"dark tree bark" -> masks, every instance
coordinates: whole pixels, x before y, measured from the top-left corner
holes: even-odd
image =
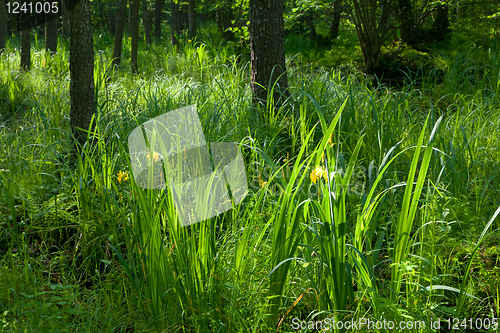
[[[399,14],[398,19],[399,17],[399,25],[400,35],[402,42],[407,43],[405,44],[411,45],[414,43],[415,31],[414,32],[415,26],[415,22],[414,9],[412,4],[412,0],[398,0]]]
[[[354,10],[351,15],[355,25],[363,56],[366,70],[370,72],[377,72],[379,65],[381,48],[390,31],[388,21],[390,10],[390,0],[352,0]]]
[[[6,0],[0,0],[0,52],[4,49],[6,45],[7,27],[7,15],[6,4]]]
[[[250,0],[249,5],[249,15],[250,23],[249,27],[250,37],[251,61],[251,86],[254,94],[253,103],[264,102],[267,106],[268,90],[270,90],[276,81],[278,86],[274,88],[273,98],[274,102],[283,102],[282,97],[288,97],[288,82],[285,64],[284,36],[283,17],[283,0]]]
[[[436,18],[433,24],[433,29],[435,32],[436,39],[439,41],[443,41],[449,38],[451,31],[449,27],[449,7],[446,5],[441,5],[436,8],[437,13]]]
[[[162,16],[162,12],[163,0],[155,0],[155,23],[154,21],[155,28],[154,32],[155,36],[155,38],[159,44],[160,40],[161,42],[161,30]]]
[[[151,45],[152,41],[151,34],[151,25],[152,27],[151,20],[151,13],[149,12],[147,0],[141,0],[142,2],[143,18],[143,22],[145,31],[146,41],[148,45]]]
[[[132,4],[132,0],[128,0],[128,11],[127,26],[127,30],[129,35],[131,35],[132,19],[132,12],[133,8]]]
[[[51,52],[49,53],[53,54],[57,52],[57,19],[56,15],[53,13],[46,13],[45,15],[47,22],[46,20],[45,27],[45,48],[46,52]]]
[[[235,41],[235,36],[234,32],[228,29],[228,28],[232,27],[232,21],[234,18],[234,13],[232,9],[232,3],[228,3],[224,2],[224,3],[218,6],[216,14],[217,16],[217,20],[218,28],[222,35],[225,40],[231,41]]]
[[[181,30],[188,30],[189,26],[189,12],[190,11],[186,10],[186,4],[180,2],[179,8],[181,20],[181,25],[180,23]]]
[[[99,9],[101,25],[102,30],[105,30],[107,25],[106,22],[108,21],[106,17],[104,16],[107,11],[106,11],[104,7],[105,5],[103,2],[103,0],[100,0],[99,3]],[[95,5],[95,2],[94,3]]]
[[[21,70],[29,71],[31,67],[30,41],[30,31],[29,24],[30,17],[29,13],[25,12],[21,12],[20,16],[21,20],[21,49],[20,64]]]
[[[181,31],[181,21],[179,4],[172,0],[171,3],[171,23],[171,41],[172,45],[177,46],[178,46],[178,41],[177,36],[179,36]]]
[[[111,9],[108,10],[108,18],[109,16],[108,23],[108,28],[111,34],[114,36],[116,32],[116,14],[118,10],[118,0],[115,0],[115,7]]]
[[[343,8],[342,7],[342,1],[344,0],[337,0],[333,2],[332,21],[330,27],[329,36],[332,41],[339,37],[339,29],[341,16]]]
[[[89,0],[68,0],[70,11],[69,10],[71,28],[70,47],[70,97],[71,103],[70,120],[71,128],[74,138],[75,147],[84,145],[88,134],[83,131],[78,129],[89,130],[92,117],[95,111],[94,65],[94,55],[91,14],[89,6]]]
[[[121,61],[121,56],[123,36],[125,27],[126,16],[127,12],[127,0],[118,0],[116,23],[114,40],[113,55],[113,59],[112,64],[115,66],[119,65]]]
[[[190,37],[194,37],[196,35],[197,25],[196,4],[196,0],[188,0],[189,20],[188,33]]]
[[[62,18],[62,35],[67,38],[70,36],[70,22],[68,10],[66,4],[67,0],[63,0],[62,3],[62,9],[63,13]]]
[[[306,14],[304,18],[305,19],[305,23],[304,21],[308,34],[308,35],[311,40],[315,40],[317,39],[317,35],[314,23],[315,17],[315,13],[312,11],[314,10],[309,10]]]
[[[132,12],[131,29],[131,70],[133,74],[138,74],[138,65],[137,61],[138,51],[138,31],[139,9],[139,0],[132,0],[132,5],[131,14]]]

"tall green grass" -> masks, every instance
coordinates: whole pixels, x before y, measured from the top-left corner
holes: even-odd
[[[445,61],[443,67],[397,89],[383,85],[373,88],[371,81],[352,68],[324,69],[293,65],[297,59],[288,59],[293,104],[269,110],[265,122],[251,104],[249,65],[233,54],[230,46],[206,39],[183,44],[179,54],[166,45],[155,45],[139,53],[140,76],[130,75],[126,50],[122,67],[109,68],[111,49],[109,35],[96,38],[97,52],[95,72],[97,104],[95,144],[83,146],[76,161],[70,161],[68,52],[60,42],[59,53],[48,59],[41,50],[34,49],[34,70],[24,75],[17,70],[18,56],[11,44],[1,56],[0,101],[2,105],[0,131],[0,249],[2,265],[19,273],[19,281],[0,273],[6,287],[0,288],[3,304],[13,304],[8,310],[0,304],[0,313],[9,327],[45,325],[53,329],[70,327],[75,330],[169,331],[242,332],[289,331],[291,319],[322,320],[331,316],[337,319],[431,319],[474,312],[498,313],[498,296],[487,300],[479,288],[471,290],[470,279],[480,268],[472,260],[489,233],[495,236],[500,195],[498,163],[500,152],[497,50],[491,50],[482,61],[472,61],[469,52]],[[169,191],[140,189],[132,176],[125,138],[136,126],[167,111],[196,103],[207,141],[239,141],[244,156],[250,192],[244,202],[221,216],[186,227],[180,227]],[[40,304],[46,295],[61,305],[38,308],[38,323],[22,310],[23,304]],[[456,250],[472,239],[480,239],[472,245],[470,260],[460,265],[452,260]],[[73,314],[70,324],[42,318],[49,312],[56,316]],[[129,172],[129,179],[118,182],[117,172]],[[310,179],[313,171],[322,170],[315,183]],[[480,308],[469,295],[484,300]],[[471,73],[467,79],[459,78],[464,72]],[[452,278],[459,271],[463,281]]]

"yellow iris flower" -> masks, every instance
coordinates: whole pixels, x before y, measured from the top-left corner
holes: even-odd
[[[327,174],[326,170],[322,169],[322,168],[318,166],[311,172],[310,177],[311,181],[316,184],[317,180],[323,177],[326,181]]]
[[[129,177],[128,172],[122,172],[120,169],[119,172],[117,175],[118,182],[121,184],[122,181],[124,181],[128,180]]]
[[[268,182],[263,181],[261,178],[260,172],[258,176],[259,184],[261,187],[262,187],[268,183]]]
[[[159,154],[157,152],[153,152],[153,158],[154,162],[157,162],[159,158]],[[146,156],[148,160],[152,159],[150,158],[150,154],[149,152]]]

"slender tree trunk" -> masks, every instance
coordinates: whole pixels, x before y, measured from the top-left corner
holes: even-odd
[[[66,4],[67,0],[62,0],[62,9],[63,13],[62,18],[62,33],[64,37],[68,38],[70,35],[70,26],[68,9]]]
[[[0,0],[0,52],[4,49],[6,45],[7,27],[7,19],[6,0]]]
[[[31,67],[30,41],[30,32],[29,23],[30,17],[29,13],[25,12],[21,12],[20,16],[21,20],[21,49],[20,64],[21,70],[29,71]]]
[[[131,31],[132,27],[132,10],[133,12],[132,0],[128,0],[128,11],[127,26],[127,30],[129,35],[132,35]]]
[[[317,35],[314,23],[315,15],[315,13],[311,10],[310,10],[306,13],[305,18],[305,22],[308,33],[309,38],[314,41],[315,40],[317,39]]]
[[[115,66],[119,65],[121,61],[121,57],[122,45],[124,31],[127,12],[127,0],[118,0],[117,13],[115,32],[113,52],[113,60],[112,64]]]
[[[409,45],[414,44],[414,31],[415,25],[414,12],[412,2],[412,0],[398,0],[399,12],[399,27],[401,40],[405,43]]]
[[[105,14],[107,11],[105,10],[103,0],[99,0],[99,8],[101,24],[101,29],[104,31],[106,28],[106,22],[108,21],[106,17],[105,18]]]
[[[333,4],[332,22],[331,22],[329,34],[330,38],[332,41],[339,37],[339,30],[340,22],[342,11],[342,0],[335,0]]]
[[[378,69],[380,52],[384,40],[390,31],[388,24],[388,20],[390,11],[389,0],[352,0],[354,10],[351,16],[355,24],[358,37],[365,64],[366,71],[374,72]]]
[[[254,105],[263,101],[267,106],[268,92],[277,81],[277,86],[274,90],[273,95],[274,102],[283,102],[282,97],[288,97],[288,82],[285,64],[284,36],[283,17],[283,0],[250,0],[249,5],[249,15],[250,23],[249,27],[250,35],[251,63],[251,86],[254,94],[253,101]]]
[[[87,133],[78,129],[89,130],[92,117],[95,111],[94,65],[94,55],[91,14],[89,6],[89,0],[68,0],[71,9],[69,13],[70,17],[71,30],[70,45],[70,98],[71,102],[70,121],[72,133],[73,133],[75,146],[82,145],[86,143]]]
[[[116,14],[118,10],[118,0],[116,0],[115,3],[115,8],[109,9],[108,12],[108,18],[109,16],[108,24],[108,28],[111,34],[114,36],[116,32]]]
[[[235,33],[228,29],[228,28],[232,27],[232,21],[234,18],[234,14],[231,7],[231,2],[230,4],[220,5],[217,9],[216,16],[217,14],[217,20],[218,28],[222,35],[225,40],[231,41],[235,41]]]
[[[171,23],[171,41],[172,45],[177,46],[178,46],[178,41],[177,36],[180,36],[181,28],[181,20],[180,13],[179,4],[174,2],[175,1],[171,0]]]
[[[442,5],[437,7],[437,13],[436,18],[433,24],[433,27],[437,32],[436,36],[438,41],[442,41],[447,39],[448,38],[449,38],[451,32],[449,26],[449,7],[446,5]]]
[[[131,70],[133,74],[138,74],[138,65],[137,61],[138,51],[138,31],[139,9],[139,0],[132,0],[132,8],[131,35],[132,40],[131,41]]]
[[[147,0],[141,0],[142,1],[143,17],[143,22],[145,31],[146,41],[148,45],[151,45],[152,41],[151,34],[151,25],[152,27],[151,20],[151,13],[149,12]]]
[[[181,31],[186,30],[188,30],[189,26],[189,12],[190,11],[186,10],[186,4],[181,3],[181,4],[179,7],[181,19]]]
[[[45,15],[46,19],[45,28],[45,46],[46,52],[51,52],[49,53],[53,54],[57,52],[57,18],[55,14],[51,13],[46,13]]]
[[[155,32],[154,30],[155,38],[159,44],[160,40],[161,42],[161,30],[162,16],[162,12],[163,0],[155,0],[155,23],[154,21],[155,27]]]
[[[196,0],[188,0],[189,20],[189,26],[188,31],[189,35],[191,38],[195,36],[196,35],[197,25]]]

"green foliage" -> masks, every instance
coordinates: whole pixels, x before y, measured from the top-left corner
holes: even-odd
[[[11,44],[1,57],[0,99],[7,108],[0,125],[0,325],[2,331],[40,331],[131,332],[176,331],[267,332],[279,325],[281,331],[291,331],[292,318],[307,320],[343,319],[434,320],[458,315],[499,316],[497,253],[500,195],[499,49],[451,50],[469,36],[455,34],[448,46],[423,51],[396,44],[383,51],[409,66],[404,83],[389,86],[358,71],[361,57],[352,33],[341,34],[336,48],[319,50],[305,37],[291,34],[287,42],[289,80],[294,103],[270,110],[264,123],[252,106],[248,63],[234,53],[231,46],[202,31],[195,41],[181,36],[178,53],[168,45],[139,46],[140,75],[130,75],[126,50],[122,66],[110,68],[111,40],[106,34],[96,35],[96,129],[75,161],[71,159],[69,125],[69,83],[67,47],[60,42],[59,53],[49,59],[39,49],[33,49],[33,71],[22,74],[15,71],[18,56]],[[243,203],[221,216],[180,229],[169,192],[140,189],[132,178],[126,144],[127,135],[138,125],[169,110],[196,103],[207,141],[232,141],[241,143],[250,191]],[[433,133],[433,126],[440,121],[440,130]],[[347,59],[353,63],[335,69]],[[431,132],[434,141],[425,140]]]

